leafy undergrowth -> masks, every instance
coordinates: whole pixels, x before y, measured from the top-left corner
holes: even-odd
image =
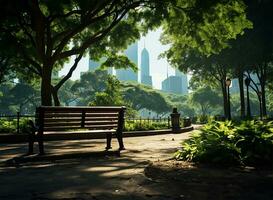
[[[17,133],[17,121],[16,119],[10,120],[4,119],[0,119],[0,134],[3,133]],[[25,133],[30,131],[30,128],[28,122],[30,120],[26,119],[21,119],[19,125],[19,132],[21,133]]]
[[[198,163],[209,163],[224,166],[243,166],[266,167],[273,167],[273,122],[253,121],[244,121],[239,124],[236,124],[230,121],[220,122],[215,121],[207,124],[198,132],[194,133],[190,138],[182,142],[182,148],[175,153],[175,158],[178,160],[190,161]]]
[[[135,121],[130,121],[125,123],[124,131],[138,131],[155,130],[166,129],[168,128],[168,124],[165,122],[155,122],[139,121],[133,122]]]

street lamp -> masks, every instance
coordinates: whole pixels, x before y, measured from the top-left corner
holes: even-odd
[[[226,79],[227,94],[227,104],[228,108],[227,106],[228,110],[227,109],[228,113],[227,111],[228,116],[228,120],[231,120],[231,116],[230,101],[230,95],[229,88],[231,84],[231,79],[229,78]]]
[[[251,116],[250,104],[249,95],[249,87],[251,80],[248,76],[245,80],[245,83],[247,91],[247,118],[250,118]]]

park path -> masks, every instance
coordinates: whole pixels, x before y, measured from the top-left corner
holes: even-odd
[[[93,151],[101,151],[105,146],[105,140],[64,141],[50,142],[46,143],[46,148],[49,155],[55,155],[54,160],[49,158],[43,161],[16,163],[8,165],[0,165],[0,199],[6,200],[19,199],[93,199],[159,199],[165,191],[153,189],[146,186],[152,183],[144,174],[144,170],[150,161],[164,160],[171,157],[174,152],[179,148],[181,141],[187,138],[192,132],[152,136],[124,138],[126,150],[121,152],[121,156],[98,157],[88,156],[81,157],[80,155]],[[27,151],[26,144],[11,144],[9,145],[0,145],[0,164],[11,158],[20,156]],[[79,155],[79,158],[72,157],[69,159],[58,160],[58,155],[65,155],[63,154]],[[117,141],[113,138],[113,152],[118,146]]]

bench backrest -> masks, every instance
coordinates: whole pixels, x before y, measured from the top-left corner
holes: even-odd
[[[125,107],[95,107],[97,106],[91,107],[60,107],[46,106],[36,107],[36,124],[39,125],[40,130],[45,131],[56,131],[76,129],[89,129],[93,130],[118,129],[122,129],[124,122],[124,115]]]

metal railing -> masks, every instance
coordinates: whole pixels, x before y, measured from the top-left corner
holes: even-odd
[[[127,122],[127,124],[130,123],[139,123],[140,125],[143,124],[147,124],[149,125],[155,123],[165,124],[168,129],[171,127],[171,120],[169,116],[168,117],[162,118],[161,117],[157,118],[153,117],[154,118],[140,118],[142,117],[138,118],[125,118],[125,127]]]
[[[20,128],[21,120],[24,119],[29,119],[33,120],[35,117],[35,115],[30,115],[22,114],[19,112],[18,112],[14,115],[6,115],[0,114],[0,121],[4,120],[9,122],[11,123],[13,123],[11,122],[16,123],[16,133],[19,134],[20,132]]]
[[[155,118],[155,117],[149,118],[151,117],[145,118],[140,118],[142,117],[136,118],[131,118],[125,117],[125,129],[133,129],[137,127],[141,129],[144,128],[151,128],[151,130],[160,129],[170,129],[171,127],[171,119],[169,116],[164,118],[162,117]],[[12,130],[13,134],[14,133],[20,134],[19,133],[24,131],[25,130],[20,130],[23,126],[21,125],[25,125],[27,124],[23,124],[23,120],[29,119],[30,120],[34,120],[36,115],[32,114],[22,114],[18,112],[14,115],[1,115],[0,113],[0,123],[8,122],[11,124],[9,124],[11,128],[8,130]],[[180,123],[181,127],[186,126],[190,126],[191,124],[191,119],[189,118],[180,118]],[[6,131],[0,130],[0,133],[2,133]],[[1,124],[0,124],[0,128],[1,128]],[[11,131],[7,132],[10,133]]]
[[[19,112],[18,112],[14,115],[6,115],[0,114],[0,124],[2,120],[3,121],[7,121],[10,122],[10,126],[15,126],[15,130],[17,134],[19,134],[21,130],[20,129],[20,125],[22,124],[22,120],[29,119],[29,120],[33,120],[35,119],[35,115],[33,114],[22,114]],[[157,118],[153,117],[154,118],[144,118],[138,117],[140,118],[125,118],[125,126],[126,124],[135,123],[139,123],[140,125],[143,124],[143,125],[146,124],[150,125],[156,123],[164,124],[165,127],[169,129],[171,126],[171,121],[170,117],[160,118],[162,117]],[[0,125],[1,127],[1,123]]]

